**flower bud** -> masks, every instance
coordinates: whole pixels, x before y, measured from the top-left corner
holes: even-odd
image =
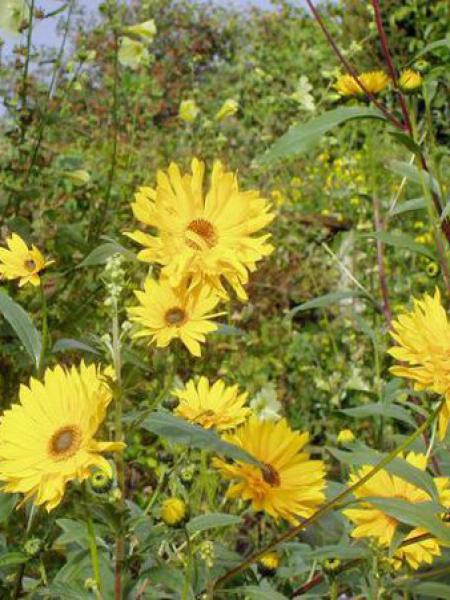
[[[418,91],[422,87],[423,79],[421,74],[411,69],[407,69],[402,72],[398,81],[398,84],[401,91],[407,94],[412,94]]]
[[[176,527],[182,525],[187,518],[187,508],[185,502],[179,498],[174,497],[166,499],[162,504],[161,511],[161,518],[164,523],[172,527]]]
[[[180,103],[179,110],[179,118],[188,123],[195,121],[200,111],[194,99],[187,99],[189,100],[184,100]]]
[[[106,493],[110,491],[113,485],[113,479],[109,475],[102,471],[98,470],[91,475],[89,479],[90,486],[93,491],[98,494],[102,494]]]
[[[355,441],[355,436],[351,430],[349,429],[343,429],[338,432],[337,440],[338,444],[344,444],[351,443]]]
[[[268,552],[259,559],[257,565],[258,571],[262,576],[269,577],[273,577],[278,569],[280,561],[279,555],[275,552]]]
[[[237,101],[233,99],[229,98],[223,103],[221,107],[216,114],[215,117],[216,120],[223,120],[237,113],[239,106]]]

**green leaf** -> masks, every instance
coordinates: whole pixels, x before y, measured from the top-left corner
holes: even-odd
[[[38,367],[42,348],[41,337],[27,313],[23,310],[21,306],[12,300],[4,291],[0,291],[0,312],[8,322],[14,330],[36,367]]]
[[[426,597],[433,598],[437,598],[441,600],[450,598],[450,585],[439,582],[419,582],[413,577],[405,581],[400,581],[398,587],[405,588],[413,588],[415,596],[418,598]]]
[[[62,338],[56,341],[52,349],[52,353],[56,353],[64,351],[79,351],[91,353],[97,355],[101,355],[96,349],[89,345],[85,343],[75,339],[67,338]]]
[[[301,154],[308,151],[318,143],[323,135],[335,127],[345,122],[356,119],[373,118],[385,120],[381,112],[374,108],[360,106],[362,107],[341,107],[327,112],[305,123],[301,123],[295,124],[266,151],[264,155],[260,156],[257,160],[257,164],[269,164],[278,159]]]
[[[109,240],[99,246],[89,253],[77,267],[80,268],[100,265],[106,263],[108,259],[116,254],[120,254],[125,256],[130,259],[135,259],[135,256],[126,248],[114,240]]]
[[[169,413],[157,411],[150,414],[142,421],[141,426],[147,430],[174,443],[208,450],[228,457],[236,460],[255,465],[261,467],[265,467],[259,461],[241,448],[222,440],[215,431],[208,429],[204,429],[197,425],[188,422]]]
[[[435,256],[432,250],[426,246],[415,242],[413,238],[405,234],[393,234],[382,231],[380,232],[373,232],[365,234],[359,234],[359,237],[364,238],[372,238],[377,239],[386,244],[401,248],[406,249],[414,253],[418,253],[424,255],[433,260],[435,260]]]
[[[22,564],[28,561],[28,556],[22,552],[16,551],[5,551],[0,553],[0,568],[3,568],[17,565]]]
[[[442,47],[449,48],[450,48],[450,38],[448,35],[447,37],[440,40],[437,40],[429,44],[418,53],[411,62],[411,63],[415,62],[418,58],[429,52]]]
[[[389,134],[390,135],[414,154],[420,157],[421,153],[421,148],[409,135],[395,131],[390,131]]]
[[[364,499],[359,499],[358,502],[370,503],[395,519],[412,527],[421,527],[444,543],[450,543],[450,526],[445,524],[437,515],[443,510],[441,505],[433,502],[413,503],[397,498],[364,497]]]
[[[402,214],[406,212],[418,210],[427,208],[426,202],[423,197],[419,197],[414,199],[409,200],[396,205],[390,214],[397,215]]]
[[[191,519],[186,526],[188,531],[191,535],[196,532],[204,531],[210,529],[235,525],[242,522],[241,517],[224,513],[210,513],[197,516]]]
[[[392,160],[386,165],[390,170],[404,177],[420,186],[424,183],[429,189],[438,194],[439,194],[439,187],[437,181],[428,173],[416,167],[415,165],[400,161]]]
[[[401,458],[395,457],[385,468],[388,472],[401,478],[427,492],[434,500],[439,501],[439,498],[434,481],[430,474],[417,468]],[[356,448],[351,451],[344,451],[334,448],[328,448],[329,452],[339,461],[348,464],[360,466],[368,465],[373,466],[377,465],[386,455],[373,450],[367,447],[363,444],[358,444]]]
[[[16,494],[0,493],[0,523],[4,522],[8,519],[16,504],[18,499],[18,495]]]
[[[340,412],[355,418],[363,418],[375,416],[390,417],[407,423],[413,427],[416,427],[416,422],[409,412],[401,406],[393,403],[380,402],[378,403],[371,403],[353,408],[345,409],[341,409]]]
[[[287,596],[284,595],[278,592],[266,582],[265,585],[261,584],[260,586],[255,585],[251,585],[227,590],[229,592],[235,594],[233,597],[238,598],[248,598],[252,600],[287,600]]]
[[[318,297],[312,300],[295,307],[290,312],[290,316],[294,315],[298,312],[306,311],[311,309],[322,308],[338,303],[342,300],[352,298],[362,298],[360,297],[368,298],[361,291],[343,291],[341,292],[335,292],[326,294]]]
[[[237,327],[226,324],[218,324],[218,327],[216,331],[215,330],[215,335],[228,336],[244,336],[246,332],[244,330]]]
[[[324,546],[307,551],[305,555],[308,559],[317,560],[333,559],[336,558],[343,560],[349,560],[359,558],[363,558],[366,556],[370,555],[370,551],[362,547],[353,547],[343,542],[342,544]]]
[[[445,205],[442,212],[440,218],[442,222],[446,217],[448,217],[450,213],[450,200],[448,200]]]

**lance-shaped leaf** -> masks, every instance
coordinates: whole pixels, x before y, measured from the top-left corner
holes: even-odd
[[[339,125],[351,120],[368,118],[385,120],[381,112],[375,108],[362,106],[360,107],[340,107],[327,112],[305,123],[301,123],[295,124],[266,151],[267,152],[257,159],[257,163],[262,164],[269,164],[279,159],[298,155],[308,151],[318,143],[324,134]]]
[[[263,469],[265,467],[254,457],[241,448],[222,440],[216,432],[210,429],[205,429],[195,424],[190,423],[169,413],[159,411],[155,411],[149,415],[142,421],[141,426],[145,429],[173,443],[184,445],[201,449],[206,449],[229,458],[258,466]]]
[[[41,337],[28,314],[24,311],[22,307],[14,301],[2,290],[0,293],[0,312],[13,329],[23,345],[28,354],[37,368],[39,364],[42,346]]]
[[[385,468],[388,472],[401,478],[415,486],[427,492],[435,500],[439,503],[439,496],[432,476],[428,473],[417,468],[400,457],[395,457]],[[359,466],[369,465],[374,466],[378,464],[387,454],[377,452],[369,448],[362,444],[358,444],[356,448],[352,451],[343,451],[336,448],[328,448],[329,452],[339,461],[348,464]]]

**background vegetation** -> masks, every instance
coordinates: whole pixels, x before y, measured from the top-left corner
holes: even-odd
[[[241,561],[245,554],[266,544],[285,527],[223,501],[223,483],[208,468],[205,452],[174,443],[139,426],[151,410],[167,409],[170,389],[196,375],[225,378],[285,415],[292,427],[310,431],[313,453],[327,461],[330,497],[343,488],[349,468],[332,453],[339,430],[350,427],[361,443],[388,453],[410,433],[416,412],[407,389],[389,375],[387,314],[396,313],[412,299],[445,284],[446,241],[435,236],[440,227],[424,201],[429,191],[412,167],[416,148],[377,120],[351,121],[306,144],[295,155],[268,159],[265,151],[292,126],[344,105],[332,85],[342,69],[317,24],[305,10],[280,0],[271,12],[243,12],[192,2],[161,0],[134,2],[131,7],[109,0],[101,5],[97,24],[86,21],[73,2],[54,2],[60,14],[40,14],[38,1],[32,19],[59,19],[64,42],[57,50],[40,50],[26,36],[33,29],[25,22],[13,56],[1,59],[1,89],[5,110],[0,125],[0,228],[2,241],[12,231],[37,244],[56,264],[45,277],[52,362],[71,364],[81,357],[109,362],[111,306],[107,301],[112,277],[104,265],[115,251],[122,255],[120,319],[127,334],[126,309],[146,274],[124,232],[135,227],[130,205],[138,185],[153,185],[156,171],[174,160],[186,169],[193,155],[210,163],[217,157],[238,174],[242,188],[256,187],[275,204],[277,215],[271,229],[276,250],[250,279],[248,304],[229,302],[226,325],[210,337],[201,361],[192,361],[184,349],[144,351],[139,343],[124,342],[124,393],[126,412],[126,530],[128,548],[124,588],[126,598],[195,598],[206,591],[207,582]],[[271,580],[252,570],[238,576],[225,597],[262,598],[292,597],[296,589],[307,598],[365,598],[449,597],[448,549],[423,573],[393,572],[370,544],[352,544],[347,521],[335,512],[281,547],[281,564]],[[10,496],[1,496],[0,573],[2,598],[11,596],[18,563],[27,564],[22,592],[31,598],[94,598],[87,538],[74,487],[54,514],[36,516],[31,539],[38,540],[35,552],[23,546],[25,526],[23,511],[14,511]],[[413,66],[424,74],[422,93],[408,98],[418,140],[426,144],[427,159],[443,199],[448,192],[448,113],[447,100],[448,48],[443,43],[450,14],[446,1],[383,1],[383,16],[397,68]],[[386,69],[369,4],[355,0],[321,5],[321,13],[343,54],[360,70]],[[242,517],[227,527],[200,525],[191,542],[195,568],[191,571],[183,530],[169,529],[157,518],[160,501],[170,495],[183,496],[193,516],[222,512]],[[5,409],[33,369],[7,320],[0,321],[0,397]],[[119,529],[114,493],[110,492],[90,502],[99,544],[105,598],[113,598],[112,548]],[[158,30],[142,63],[129,67],[120,61],[119,40],[125,26],[154,19]],[[2,281],[2,288],[32,315],[38,329],[42,324],[40,301],[34,289]],[[376,210],[381,210],[384,230],[383,255],[389,297],[382,296],[376,239]],[[441,473],[450,477],[449,440],[433,454]],[[191,123],[179,117],[181,101],[194,100],[200,112]],[[237,113],[221,120],[215,115],[227,98],[238,102]],[[364,567],[339,570],[355,558],[364,562]],[[386,92],[384,102],[397,112],[394,95]],[[311,590],[301,588],[319,574],[321,578]],[[183,480],[187,466],[196,474],[190,481]],[[366,107],[363,99],[345,104]],[[425,450],[421,438],[412,447]]]

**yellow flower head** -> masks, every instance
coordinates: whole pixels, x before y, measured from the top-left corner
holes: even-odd
[[[369,502],[363,502],[360,508],[347,509],[342,512],[356,525],[351,534],[355,538],[374,538],[382,547],[389,547],[399,524],[397,520]],[[397,498],[413,504],[427,502],[433,500],[427,492],[400,478],[389,473],[385,470],[381,470],[354,492],[357,499],[371,498]],[[398,549],[393,557],[401,560],[405,560],[415,568],[422,563],[430,563],[436,555],[440,554],[439,542],[433,538],[421,540]],[[434,479],[443,506],[450,506],[450,479],[442,477],[438,477]],[[415,467],[423,471],[426,469],[427,459],[426,455],[410,452],[406,457],[406,461]],[[372,466],[364,466],[351,475],[349,484],[354,484],[371,471]],[[414,529],[407,536],[411,538],[421,535],[426,530]]]
[[[204,191],[204,164],[195,158],[192,162],[192,174],[182,175],[177,165],[172,163],[166,173],[158,172],[156,189],[141,187],[132,206],[136,219],[156,230],[156,234],[150,235],[138,230],[127,235],[146,248],[137,255],[140,260],[159,263],[163,266],[162,272],[168,279],[172,287],[178,287],[182,280],[188,278],[192,288],[205,283],[216,290],[221,297],[227,297],[222,278],[232,286],[241,300],[247,299],[243,285],[247,283],[249,273],[255,270],[257,261],[271,253],[273,248],[267,241],[270,235],[252,236],[273,220],[269,203],[255,190],[240,192],[236,175],[226,171],[219,161],[214,162],[209,190]]]
[[[277,552],[268,552],[261,557],[258,561],[258,570],[262,576],[270,577],[276,573],[280,563],[280,558]]]
[[[340,443],[351,443],[355,440],[355,436],[353,433],[350,429],[344,429],[339,431],[337,438],[337,442]]]
[[[158,282],[149,278],[145,282],[143,291],[136,291],[135,293],[141,305],[128,308],[130,320],[144,326],[141,330],[136,333],[134,337],[150,337],[157,347],[167,347],[173,339],[179,338],[182,342],[194,356],[201,356],[201,351],[200,343],[205,343],[205,334],[217,330],[217,326],[211,319],[222,313],[210,314],[221,299],[208,288],[202,287],[195,290],[189,290],[183,285],[176,289],[171,288],[167,280],[162,279]]]
[[[200,110],[196,103],[192,98],[187,100],[183,100],[180,104],[179,109],[179,117],[184,121],[189,123],[195,121],[195,120],[200,112]]]
[[[367,91],[374,95],[375,95],[383,91],[389,85],[389,77],[382,71],[371,71],[358,74],[358,78]],[[362,88],[353,76],[348,74],[346,74],[339,77],[333,87],[344,97],[359,96],[364,96],[365,94]]]
[[[247,393],[239,393],[237,385],[227,387],[222,380],[217,380],[211,387],[207,378],[202,376],[196,386],[192,380],[188,382],[184,388],[173,392],[180,402],[175,412],[188,421],[198,424],[207,429],[213,427],[221,431],[233,428],[243,422],[250,413],[250,409],[243,406],[247,400]]]
[[[222,120],[227,118],[236,114],[239,108],[239,105],[237,101],[233,99],[227,99],[223,104],[216,114],[215,117],[216,120]]]
[[[264,511],[277,520],[281,518],[297,524],[299,517],[310,517],[324,500],[325,472],[323,461],[310,460],[308,453],[302,451],[309,438],[309,434],[292,431],[284,418],[278,422],[268,421],[261,421],[252,415],[248,421],[234,432],[223,436],[224,440],[243,448],[265,465],[264,469],[237,461],[233,465],[215,457],[213,464],[226,479],[237,480],[227,491],[227,498],[240,498],[250,502],[254,511]]]
[[[144,22],[131,26],[126,27],[124,31],[127,34],[135,35],[141,37],[145,41],[152,42],[157,32],[155,21],[151,19]]]
[[[422,75],[418,72],[411,69],[405,69],[401,74],[398,80],[398,84],[401,90],[406,93],[412,93],[416,91],[421,88],[423,81]]]
[[[119,45],[118,60],[122,66],[131,68],[133,70],[137,70],[141,65],[145,66],[149,63],[150,55],[148,50],[144,44],[138,41],[125,36],[120,38]]]
[[[20,26],[23,20],[26,16],[28,12],[28,8],[25,0],[2,0],[0,3],[0,29],[3,33],[10,34],[18,34],[19,32]]]
[[[48,512],[62,501],[66,484],[75,479],[82,481],[90,476],[92,468],[99,468],[112,477],[111,465],[100,453],[122,450],[124,444],[113,442],[99,442],[94,439],[95,433],[104,420],[107,407],[111,400],[111,392],[98,368],[81,363],[80,367],[65,370],[60,366],[45,371],[43,383],[31,377],[29,386],[21,385],[19,395],[19,402],[4,412],[0,424],[0,480],[4,483],[2,491],[25,494],[24,500],[32,499],[36,506],[45,505]]]
[[[8,248],[0,248],[0,277],[10,280],[19,279],[19,287],[31,282],[32,286],[38,286],[40,283],[39,273],[46,267],[55,261],[46,261],[41,253],[33,244],[30,249],[19,235],[13,233],[6,241]]]
[[[412,379],[416,390],[427,390],[444,396],[446,401],[439,414],[439,435],[442,440],[446,433],[450,417],[450,323],[441,302],[440,292],[437,288],[433,297],[427,294],[420,300],[414,299],[414,307],[412,311],[399,315],[398,319],[393,321],[391,335],[398,344],[388,351],[394,358],[406,364],[392,367],[391,372],[396,376]]]
[[[161,511],[161,517],[164,522],[165,523],[170,526],[174,526],[178,525],[184,521],[187,516],[187,508],[185,502],[178,498],[175,497],[166,499],[162,504]]]

